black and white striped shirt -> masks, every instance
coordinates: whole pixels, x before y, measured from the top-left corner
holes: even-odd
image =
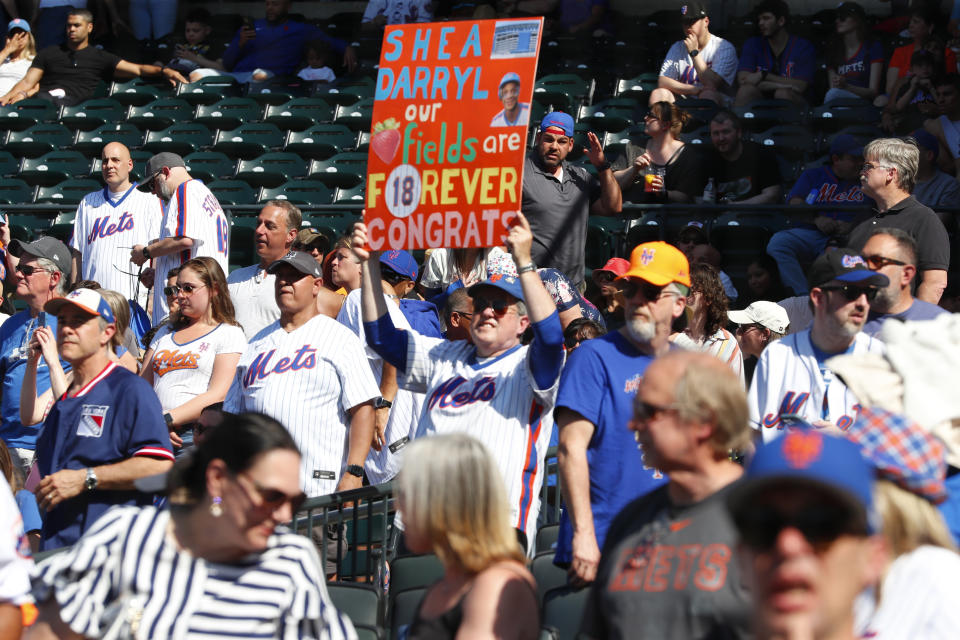
[[[168,531],[170,511],[125,506],[111,509],[69,550],[41,562],[33,581],[34,596],[39,604],[53,596],[59,604],[62,620],[78,633],[96,638],[189,638],[193,639],[258,638],[352,640],[357,637],[349,620],[335,609],[328,596],[317,552],[309,539],[282,530],[270,537],[266,551],[252,555],[233,565],[211,563],[178,550]]]

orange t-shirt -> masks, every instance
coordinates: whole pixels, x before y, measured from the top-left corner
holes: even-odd
[[[889,61],[889,68],[898,68],[898,79],[908,75],[910,67],[910,61],[915,49],[915,42],[895,49]],[[950,47],[945,47],[944,52],[945,73],[957,73],[957,60],[956,55]]]

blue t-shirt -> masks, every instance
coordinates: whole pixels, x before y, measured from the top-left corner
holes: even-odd
[[[835,71],[838,75],[846,77],[848,85],[860,87],[870,87],[870,69],[872,63],[884,63],[885,61],[881,44],[876,41],[867,43],[863,43],[856,53],[837,67]]]
[[[25,533],[36,531],[40,531],[42,527],[42,521],[36,500],[35,495],[29,491],[22,489],[16,493],[15,499],[23,521],[23,529]]]
[[[814,78],[815,70],[816,51],[812,43],[795,35],[791,35],[779,58],[772,51],[768,39],[762,36],[757,36],[749,39],[745,42],[739,60],[738,71],[754,72],[759,71],[767,71],[785,78],[792,78],[806,81],[811,84]]]
[[[38,318],[32,318],[27,310],[15,314],[5,321],[0,328],[0,368],[3,378],[2,400],[0,400],[0,435],[8,447],[35,450],[40,424],[23,426],[20,421],[20,394],[27,363],[27,348],[33,332],[38,326]],[[37,379],[37,394],[43,394],[50,386],[48,368],[42,356],[38,362]],[[56,316],[43,312],[45,325],[57,334]],[[64,371],[69,370],[69,364],[61,360]]]
[[[825,203],[855,207],[874,206],[874,201],[863,194],[859,181],[841,180],[835,175],[829,165],[816,168],[808,169],[803,172],[788,195],[787,202],[796,197],[803,199],[811,204]],[[851,221],[858,215],[857,211],[846,212],[841,210],[826,210],[818,213],[824,216],[843,221]],[[812,203],[807,200],[813,190],[817,190]]]
[[[422,335],[428,337],[443,338],[443,335],[436,305],[428,301],[404,298],[399,301],[400,309],[412,328]]]
[[[140,377],[113,362],[101,374],[73,396],[64,395],[54,405],[43,426],[38,442],[38,470],[43,478],[61,469],[80,469],[116,463],[138,455],[174,460],[161,405],[150,384]],[[42,548],[46,550],[72,545],[106,510],[115,505],[150,505],[153,496],[133,490],[88,490],[60,504],[45,515],[42,532]]]
[[[943,314],[948,313],[946,310],[938,306],[918,299],[914,299],[913,304],[905,311],[895,314],[881,314],[871,311],[862,330],[867,335],[878,338],[883,324],[887,319],[896,319],[902,321],[916,321],[931,320]]]
[[[590,476],[590,497],[597,543],[602,549],[610,522],[628,503],[664,483],[666,479],[656,470],[644,467],[640,451],[634,437],[627,425],[633,414],[633,400],[645,370],[654,359],[640,352],[617,331],[583,342],[570,356],[561,376],[556,407],[565,407],[578,413],[596,427],[587,449],[587,458]],[[571,560],[573,531],[567,510],[562,514],[555,563],[568,564]]]
[[[267,69],[278,75],[293,75],[299,67],[303,58],[303,51],[306,44],[313,40],[320,39],[330,44],[333,49],[341,53],[346,49],[346,42],[329,36],[323,31],[315,26],[290,20],[277,24],[270,24],[266,19],[259,19],[254,22],[256,37],[239,49],[240,29],[223,54],[223,64],[229,70],[235,72],[251,72],[259,68]]]

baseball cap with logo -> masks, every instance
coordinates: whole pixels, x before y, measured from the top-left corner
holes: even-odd
[[[418,274],[418,266],[416,260],[408,252],[401,250],[392,250],[381,253],[380,258],[380,263],[398,274],[416,282]]]
[[[53,315],[57,315],[62,307],[69,305],[76,307],[92,316],[99,316],[109,323],[114,323],[115,319],[111,308],[106,300],[95,290],[84,288],[79,288],[69,293],[64,297],[60,297],[49,300],[44,306],[44,311]]]
[[[779,334],[785,334],[789,323],[789,318],[785,309],[775,302],[767,301],[755,301],[743,310],[728,311],[728,317],[731,322],[739,325],[758,324]]]
[[[180,167],[186,167],[184,160],[180,155],[170,152],[161,152],[151,157],[148,161],[146,167],[144,180],[138,185],[137,189],[144,192],[151,192],[153,188],[153,182],[165,166],[171,168]]]
[[[518,300],[522,301],[524,300],[522,288],[519,278],[498,273],[494,273],[484,280],[471,286],[468,290],[468,294],[472,297],[476,296],[478,289],[482,287],[495,287],[509,294]]]
[[[659,286],[663,286],[674,282],[690,287],[689,262],[685,255],[677,248],[663,241],[656,241],[640,244],[632,250],[630,260],[630,268],[617,279],[630,278],[638,278]]]
[[[705,6],[699,2],[689,2],[681,5],[680,9],[681,21],[685,23],[690,23],[695,22],[708,15],[708,13]]]
[[[572,116],[566,113],[557,111],[553,111],[545,115],[542,120],[540,126],[540,131],[566,135],[570,137],[574,135],[575,125]]]
[[[303,274],[312,276],[316,278],[322,277],[322,273],[320,266],[310,253],[299,251],[290,251],[284,256],[270,264],[267,268],[267,273],[275,273],[278,267],[282,264],[288,264]]]
[[[301,229],[296,236],[295,243],[302,246],[306,247],[318,241],[322,241],[324,244],[328,244],[328,240],[326,236],[315,228],[311,227]]]
[[[809,288],[820,287],[833,284],[860,284],[883,287],[889,284],[889,280],[887,276],[869,269],[863,257],[858,253],[849,248],[839,248],[829,250],[817,258],[811,266],[808,275]]]
[[[71,270],[71,263],[70,252],[64,244],[59,240],[50,236],[42,236],[32,242],[28,243],[15,239],[10,243],[9,248],[11,255],[20,258],[25,253],[38,258],[45,258],[51,260],[62,274],[69,274]]]
[[[26,20],[19,18],[11,20],[8,24],[8,33],[12,32],[15,29],[19,29],[25,32],[31,32],[31,28],[29,24]]]

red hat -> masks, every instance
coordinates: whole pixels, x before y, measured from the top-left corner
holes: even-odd
[[[592,275],[595,279],[598,273],[605,272],[609,272],[613,274],[615,278],[623,275],[630,267],[630,263],[625,259],[617,257],[608,260],[602,268],[593,270]]]

